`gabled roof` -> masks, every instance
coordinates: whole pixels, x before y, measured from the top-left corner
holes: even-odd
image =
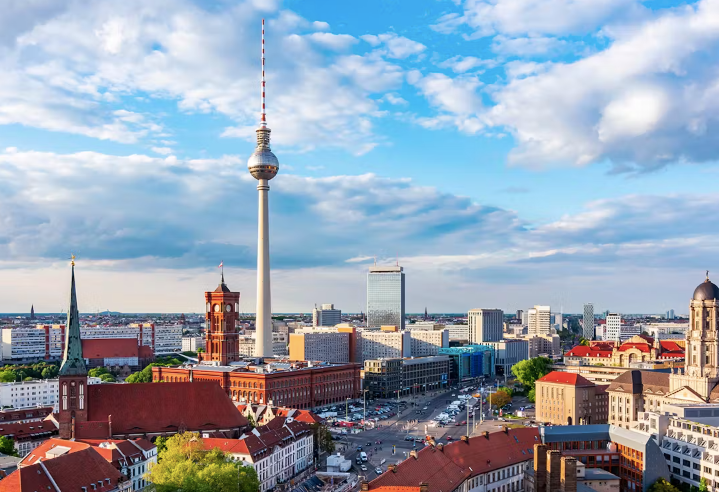
[[[671,340],[660,340],[660,344],[663,351],[670,352],[679,352],[684,353],[684,348],[675,341]]]
[[[83,450],[89,448],[89,444],[80,442],[67,440],[56,438],[51,438],[43,442],[29,453],[27,456],[25,456],[19,464],[19,467],[29,466],[48,459],[55,459],[52,455],[48,458],[48,452],[53,450],[60,455],[67,454]]]
[[[621,391],[628,394],[638,394],[642,393],[646,390],[656,393],[661,391],[664,395],[668,392],[669,386],[669,378],[670,374],[656,371],[627,370],[611,382],[607,391]]]
[[[633,348],[638,350],[644,353],[650,353],[650,343],[628,343],[628,342],[621,345],[617,350],[621,352],[626,351]]]
[[[418,452],[416,458],[411,456],[399,464],[394,471],[388,471],[369,483],[370,490],[390,490],[385,487],[414,487],[425,481],[429,484],[429,492],[450,492],[458,488],[463,481],[470,477],[533,459],[533,447],[535,443],[541,443],[538,428],[521,428],[491,433],[486,436],[471,437],[468,441],[458,441],[445,445],[427,446]]]
[[[0,423],[0,436],[4,436],[11,437],[15,440],[33,439],[33,438],[52,434],[57,432],[57,429],[53,423],[45,421],[31,421],[23,423],[19,422],[7,423]]]
[[[88,386],[88,424],[97,423],[107,424],[111,415],[113,435],[175,432],[182,428],[191,431],[219,429],[240,429],[248,426],[248,421],[236,408],[221,386],[215,382],[175,382],[165,383],[109,384]],[[78,438],[82,439],[107,437],[107,433],[99,435],[78,429]]]
[[[612,350],[610,349],[606,350],[604,349],[580,345],[574,347],[569,351],[565,353],[565,356],[582,357],[596,357],[611,358],[612,354]]]
[[[58,490],[63,491],[81,491],[83,486],[92,491],[91,483],[102,483],[102,487],[97,490],[111,490],[117,487],[118,483],[124,479],[123,475],[91,447],[85,449],[21,468],[11,474],[6,478],[0,481],[0,492],[33,492]]]
[[[91,359],[118,358],[123,358],[138,357],[139,350],[137,338],[114,338],[110,339],[82,339],[82,353],[84,358]]]
[[[594,384],[583,377],[575,373],[562,372],[558,371],[553,371],[540,379],[536,382],[542,382],[560,384],[565,384],[575,386],[594,386]]]

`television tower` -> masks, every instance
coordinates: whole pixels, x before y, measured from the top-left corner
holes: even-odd
[[[271,296],[270,281],[269,236],[269,218],[268,203],[269,181],[276,176],[279,170],[279,161],[270,149],[270,135],[271,131],[266,122],[265,87],[265,61],[264,22],[263,18],[262,23],[261,79],[261,114],[260,127],[256,130],[257,140],[256,148],[248,161],[248,168],[252,176],[258,180],[257,190],[259,199],[258,218],[257,286],[256,330],[255,357],[269,357],[273,356],[272,343]]]

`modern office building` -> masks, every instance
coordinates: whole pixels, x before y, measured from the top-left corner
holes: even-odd
[[[529,349],[529,345],[527,341],[522,339],[507,339],[497,342],[486,342],[483,344],[494,348],[494,365],[495,363],[494,374],[501,375],[511,376],[511,366],[517,363],[528,358]]]
[[[335,363],[346,363],[350,362],[350,340],[351,334],[327,330],[313,330],[290,334],[289,353],[289,357],[290,361],[321,361]]]
[[[456,325],[446,325],[445,327],[449,333],[449,339],[459,341],[469,342],[469,326],[465,324],[458,324]]]
[[[436,355],[439,353],[439,349],[449,347],[449,333],[447,329],[438,331],[415,330],[410,331],[411,345],[411,357],[420,357]]]
[[[402,389],[401,394],[413,394],[445,388],[449,385],[450,371],[451,362],[450,357],[443,355],[422,357],[403,359],[402,364]]]
[[[499,309],[473,309],[468,312],[468,320],[469,342],[472,344],[478,344],[491,341],[501,341],[503,337],[503,311]]]
[[[382,329],[380,330],[365,330],[361,332],[362,356],[363,361],[374,359],[388,359],[409,357],[412,355],[411,350],[412,345],[411,332],[396,330]]]
[[[405,276],[402,267],[398,266],[379,267],[375,266],[369,268],[367,279],[367,327],[372,328],[388,325],[396,326],[403,331],[405,327]]]
[[[334,326],[341,323],[341,310],[334,308],[334,304],[322,304],[320,308],[315,307],[313,310],[313,327],[324,326]]]
[[[604,336],[604,340],[612,341],[616,341],[620,340],[621,326],[622,324],[621,315],[616,313],[609,313],[606,317],[606,322]]]
[[[486,345],[466,345],[461,347],[453,347],[440,349],[438,354],[449,356],[451,361],[450,370],[450,376],[451,384],[455,384],[484,376],[489,376],[494,374],[494,368],[493,357],[494,349]]]
[[[594,339],[595,335],[595,327],[594,308],[592,303],[584,304],[583,323],[583,338],[590,340]]]
[[[390,358],[386,359],[370,359],[364,361],[364,380],[363,389],[368,390],[371,396],[382,398],[388,398],[397,397],[402,388],[402,358]]]
[[[535,305],[534,307],[528,310],[528,334],[551,334],[551,311],[550,306],[543,306]]]
[[[445,329],[446,325],[439,323],[429,322],[425,321],[415,322],[417,323],[406,324],[406,329],[413,331],[417,330],[428,331],[437,331]]]
[[[623,343],[633,337],[641,335],[642,330],[640,324],[630,325],[626,324],[622,324],[620,327],[619,342]]]
[[[669,320],[674,320],[675,318],[675,311],[672,309],[671,309],[667,311],[666,315],[666,319]]]

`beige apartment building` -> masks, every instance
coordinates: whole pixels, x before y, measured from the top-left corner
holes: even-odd
[[[440,348],[445,348],[449,347],[449,331],[444,329],[439,331],[435,330],[430,331],[426,330],[414,330],[410,331],[411,343],[411,357],[420,357],[438,355]]]
[[[535,391],[536,395],[536,421],[561,425],[583,425],[607,423],[608,409],[608,399],[605,386],[598,386],[579,375],[563,372],[554,371],[536,381]]]
[[[346,332],[330,331],[321,331],[317,330],[290,334],[289,353],[289,357],[291,361],[321,361],[335,363],[347,363],[351,361],[350,346],[350,340],[351,334]]]

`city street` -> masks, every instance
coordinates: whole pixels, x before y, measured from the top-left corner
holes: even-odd
[[[438,442],[446,443],[458,440],[467,433],[467,425],[456,425],[457,422],[469,421],[470,436],[485,431],[493,432],[499,430],[504,424],[526,424],[533,418],[533,412],[524,419],[513,419],[506,422],[500,421],[495,417],[480,423],[480,412],[476,411],[474,423],[471,417],[467,418],[466,410],[455,416],[454,422],[442,427],[438,424],[434,427],[430,426],[431,419],[446,409],[447,405],[456,399],[460,393],[456,390],[449,391],[412,397],[406,396],[407,407],[399,416],[379,422],[380,428],[347,435],[340,441],[336,442],[338,451],[345,447],[345,458],[352,460],[354,472],[360,476],[360,480],[373,480],[377,475],[375,467],[381,467],[384,473],[388,464],[395,464],[404,460],[412,449],[421,449],[425,445],[421,442],[407,441],[404,437],[409,436],[422,439],[428,434]],[[356,461],[358,445],[368,454],[367,471],[362,471]],[[526,397],[513,397],[513,410],[528,404]],[[372,408],[379,403],[392,403],[396,405],[397,400],[374,400]],[[473,398],[468,401],[467,408],[471,408],[478,400]],[[485,404],[484,411],[488,412]]]

